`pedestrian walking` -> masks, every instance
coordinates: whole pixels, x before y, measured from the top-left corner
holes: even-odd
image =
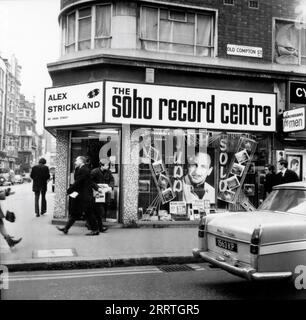
[[[277,178],[275,170],[275,166],[270,164],[267,164],[265,167],[265,174],[264,189],[264,196],[267,197],[268,195],[272,190],[273,186],[275,186],[277,183]]]
[[[52,176],[52,191],[54,194],[55,188],[55,173],[53,173]]]
[[[47,210],[47,204],[45,194],[46,196],[47,186],[48,180],[50,179],[50,175],[48,166],[46,166],[46,161],[43,157],[39,161],[38,165],[36,165],[32,168],[30,176],[33,181],[33,187],[32,189],[35,194],[35,211],[36,217],[39,217],[41,213],[41,215],[45,214]],[[39,200],[41,194],[41,212],[39,212]]]
[[[0,205],[0,232],[2,236],[3,236],[10,248],[14,247],[17,244],[22,240],[22,238],[16,239],[18,240],[13,239],[14,237],[9,235],[5,227],[4,220],[6,220],[10,222],[15,222],[16,218],[14,213],[10,211],[7,210],[5,216]],[[5,200],[6,196],[8,196],[11,194],[10,189],[11,188],[6,188],[8,189],[2,190],[0,192],[0,200]]]
[[[93,189],[99,192],[99,188],[91,179],[90,174],[90,170],[86,164],[86,158],[83,156],[78,156],[75,161],[74,183],[69,187],[67,191],[67,195],[70,195],[70,199],[71,203],[68,221],[64,228],[57,226],[57,229],[65,234],[67,234],[69,230],[75,222],[75,221],[79,219],[81,215],[84,211],[86,219],[91,230],[91,232],[85,235],[92,236],[99,235],[99,231],[96,219],[94,213],[94,204]]]
[[[100,232],[104,232],[109,229],[103,225],[103,217],[106,216],[107,208],[107,204],[110,200],[111,194],[111,190],[114,186],[114,178],[110,169],[110,161],[107,159],[100,159],[100,167],[96,168],[91,171],[91,177],[93,181],[97,184],[101,185],[102,189],[106,191],[105,193],[104,202],[95,202],[94,207],[94,211],[98,226]]]
[[[279,162],[279,171],[277,174],[277,184],[280,184],[294,182],[299,181],[299,179],[296,173],[293,171],[287,168],[288,166],[288,161],[284,159],[281,159]]]

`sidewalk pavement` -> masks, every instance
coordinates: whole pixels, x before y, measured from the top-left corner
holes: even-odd
[[[69,231],[68,236],[61,233],[52,222],[54,192],[47,191],[48,213],[38,218],[34,215],[34,194],[28,193],[24,196],[17,189],[21,191],[22,187],[16,186],[16,194],[12,196],[6,205],[18,215],[15,223],[5,222],[10,235],[16,238],[22,237],[24,239],[15,247],[11,250],[1,236],[0,243],[0,263],[6,265],[10,271],[48,270],[54,269],[91,268],[122,266],[185,263],[192,263],[198,260],[192,256],[192,249],[197,246],[197,224],[193,225],[167,228],[155,228],[151,227],[131,228],[110,227],[108,231],[97,236],[84,236],[89,231],[83,226],[73,226]]]

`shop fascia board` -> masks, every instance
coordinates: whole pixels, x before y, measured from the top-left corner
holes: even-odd
[[[190,72],[210,72],[222,74],[229,74],[253,78],[255,77],[280,79],[287,80],[292,76],[305,77],[306,71],[306,66],[296,66],[280,65],[272,63],[264,63],[218,58],[183,56],[172,54],[165,54],[150,52],[143,52],[139,53],[139,50],[123,50],[111,49],[111,51],[89,54],[84,52],[72,55],[62,57],[57,61],[47,65],[49,73],[72,69],[82,68],[90,66],[104,64],[124,66],[147,67],[161,69],[169,69]]]

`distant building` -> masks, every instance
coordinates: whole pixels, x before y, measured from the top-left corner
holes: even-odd
[[[1,148],[2,152],[1,165],[2,168],[15,170],[18,166],[18,154],[19,132],[18,114],[20,90],[21,83],[20,82],[20,75],[21,67],[13,54],[10,59],[2,59],[1,86],[2,104],[1,108],[2,112],[1,117]],[[5,64],[5,71],[3,68]]]
[[[36,136],[37,136],[35,127],[36,125],[35,104],[33,101],[32,103],[26,100],[24,95],[20,95],[20,99],[19,118],[20,136],[18,153],[19,157],[20,169],[21,172],[29,172],[31,167],[36,161],[38,157],[36,153],[38,144],[36,140]]]

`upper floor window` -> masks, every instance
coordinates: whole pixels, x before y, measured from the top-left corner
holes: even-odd
[[[92,8],[90,7],[91,8],[86,8],[78,10],[78,50],[83,50],[92,48],[91,47],[91,21],[92,17],[91,14]]]
[[[100,5],[79,9],[67,15],[65,19],[63,19],[64,37],[64,50],[66,54],[71,52],[110,46],[111,24],[111,4],[107,5]]]
[[[140,37],[143,49],[147,50],[165,52],[170,52],[188,54],[202,56],[214,56],[214,17],[212,13],[191,13],[183,11],[163,9],[164,8],[141,7],[140,28]]]
[[[275,43],[274,62],[281,64],[306,64],[306,30],[302,27],[297,27],[296,22],[291,21],[279,20],[275,20],[275,34],[274,41]]]

